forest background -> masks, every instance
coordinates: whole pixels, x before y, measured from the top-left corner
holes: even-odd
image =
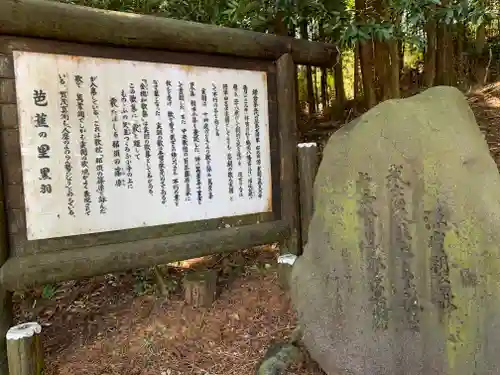
[[[387,99],[407,96],[432,85],[450,85],[469,91],[496,80],[500,70],[500,0],[494,0],[126,0],[60,0],[64,2],[104,9],[166,17],[275,34],[331,43],[338,47],[329,67],[300,66],[298,70],[299,94],[301,114],[300,128],[304,133],[322,121],[341,123]]]

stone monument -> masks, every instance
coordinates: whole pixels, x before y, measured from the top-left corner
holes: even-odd
[[[309,241],[303,253],[292,266],[291,295],[303,333],[303,344],[328,375],[491,375],[500,373],[500,175],[463,94],[452,87],[434,87],[410,98],[383,102],[332,135],[325,148],[315,183],[315,211],[309,227]]]

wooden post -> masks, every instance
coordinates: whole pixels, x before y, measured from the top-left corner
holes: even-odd
[[[280,249],[281,253],[288,253],[299,255],[301,250],[299,208],[297,186],[298,182],[297,171],[297,134],[295,70],[295,65],[293,60],[291,54],[285,54],[277,60],[277,91],[278,113],[278,122],[280,138],[281,174],[281,181],[280,179],[282,193],[281,214],[281,219],[285,221],[289,224],[291,232],[289,237],[285,240]],[[280,277],[281,285],[286,288],[288,284],[289,267],[280,267]]]
[[[6,335],[8,363],[9,375],[43,375],[44,365],[43,352],[40,339],[41,327],[38,323],[34,322],[20,324],[9,329]]]
[[[213,303],[215,301],[217,289],[217,271],[212,270],[193,272],[187,275],[184,279],[185,302],[195,307],[210,307]]]
[[[301,228],[302,250],[307,242],[309,225],[314,209],[314,183],[319,161],[318,148],[316,143],[312,142],[313,143],[302,143],[298,145],[298,163],[300,208]]]
[[[8,369],[7,350],[5,337],[6,333],[11,325],[13,321],[12,306],[12,292],[9,291],[0,286],[0,352],[0,375],[9,375]]]
[[[14,79],[14,74],[13,61],[11,56],[0,54],[0,131],[4,131],[8,126],[6,119],[6,108],[10,108],[15,102]],[[7,331],[13,325],[12,302],[12,293],[0,282],[0,375],[8,374],[7,352],[5,339]],[[9,244],[7,236],[7,226],[6,203],[4,181],[4,175],[3,164],[0,167],[0,267],[3,266],[9,257]],[[5,150],[0,150],[0,152],[5,152]]]

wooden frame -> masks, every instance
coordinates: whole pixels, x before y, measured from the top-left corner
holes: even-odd
[[[151,266],[155,264],[184,259],[216,252],[233,250],[281,240],[286,229],[281,218],[288,216],[283,214],[282,193],[287,191],[283,187],[282,161],[290,159],[281,155],[280,149],[289,147],[283,142],[278,121],[276,67],[272,62],[235,58],[229,59],[220,57],[131,49],[90,46],[32,39],[3,37],[0,41],[0,51],[2,60],[0,105],[2,116],[0,120],[0,144],[2,148],[0,160],[4,177],[10,257],[5,267],[0,270],[0,281],[10,290],[40,284],[96,275],[131,268]],[[147,61],[177,63],[264,71],[268,72],[268,90],[270,125],[272,192],[273,201],[272,212],[209,220],[157,226],[33,241],[27,241],[26,236],[24,203],[16,103],[12,50],[16,50]],[[141,248],[142,242],[146,252],[138,250],[136,254],[117,260],[116,253],[126,253],[131,249]],[[99,259],[98,264],[94,261],[85,266],[81,261],[87,251],[89,259]],[[158,243],[168,249],[161,254],[153,255]],[[202,241],[207,250],[194,249],[191,253],[189,244],[194,243],[201,247]],[[241,243],[223,240],[230,235],[241,239]],[[263,224],[270,224],[276,226],[275,234],[269,227]],[[61,261],[66,263],[63,272],[59,272]],[[217,239],[211,247],[207,237]],[[202,231],[204,238],[193,236]],[[239,229],[237,234],[232,231],[234,225]],[[57,251],[57,258],[51,255]]]
[[[45,39],[89,44],[112,45],[125,47],[148,48],[181,52],[190,52],[243,57],[275,61],[283,54],[290,53],[295,63],[319,66],[332,65],[336,51],[335,45],[261,33],[238,29],[170,19],[159,16],[140,16],[73,5],[53,1],[33,0],[1,0],[0,5],[0,35],[19,36],[31,36]]]
[[[12,51],[14,50],[120,59],[124,60],[147,61],[205,66],[264,71],[268,73],[271,155],[273,191],[273,212],[210,220],[107,232],[26,242],[25,218],[22,175],[17,122],[1,124],[0,141],[2,148],[2,159],[7,199],[7,208],[9,227],[11,255],[22,256],[36,253],[66,250],[74,248],[86,247],[183,234],[204,230],[216,229],[229,225],[233,226],[257,222],[264,222],[280,219],[280,194],[279,150],[277,121],[275,67],[271,62],[235,58],[231,59],[197,54],[183,54],[157,51],[90,46],[22,38],[0,38],[0,53],[4,53],[6,63],[10,68],[4,75],[6,79],[14,81],[12,61]],[[16,111],[16,114],[8,114],[11,119],[18,114],[13,94],[8,94],[5,100],[10,101],[8,111]]]

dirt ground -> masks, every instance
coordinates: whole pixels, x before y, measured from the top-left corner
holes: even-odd
[[[287,296],[278,285],[276,263],[277,247],[265,246],[224,257],[220,256],[186,262],[162,269],[171,295],[164,297],[156,290],[153,270],[145,270],[70,282],[27,292],[15,294],[15,309],[18,322],[37,320],[43,326],[43,341],[46,352],[46,375],[80,374],[91,375],[165,375],[194,374],[205,375],[254,374],[257,366],[269,344],[287,339],[294,327],[294,317]],[[211,308],[192,308],[183,302],[181,280],[185,273],[197,268],[206,269],[207,267],[218,270],[221,288],[219,297]],[[313,375],[322,374],[313,362],[307,361],[299,368],[292,369],[290,375]]]
[[[480,90],[472,93],[468,95],[469,102],[472,109],[475,114],[479,127],[485,136],[492,156],[500,169],[500,82],[498,82],[487,86]]]
[[[37,321],[43,324],[43,340],[46,353],[46,375],[67,375],[71,374],[94,375],[169,375],[188,374],[211,375],[247,375],[255,373],[255,368],[269,345],[287,338],[295,326],[295,319],[288,297],[278,286],[276,264],[276,246],[266,246],[223,257],[219,256],[185,262],[163,269],[170,293],[166,298],[155,289],[154,274],[152,269],[104,276],[81,281],[74,281],[16,294],[14,299],[17,322]],[[468,96],[481,129],[485,134],[493,157],[500,166],[500,82]],[[193,269],[207,267],[218,270],[221,284],[220,296],[211,308],[192,308],[183,302],[181,283],[183,275]],[[311,360],[307,359],[300,367],[292,369],[290,375],[318,375],[323,374]]]

